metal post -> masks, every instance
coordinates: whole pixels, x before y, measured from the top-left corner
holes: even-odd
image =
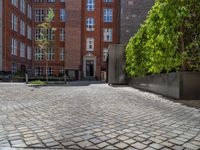
[[[28,74],[26,72],[25,79],[27,85],[28,83]]]

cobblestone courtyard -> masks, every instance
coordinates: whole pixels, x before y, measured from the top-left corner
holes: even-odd
[[[171,149],[177,150],[188,149],[196,150],[200,149],[200,113],[198,109],[182,105],[153,94],[139,91],[129,87],[110,87],[105,84],[90,84],[83,86],[79,85],[63,86],[54,86],[32,87],[22,84],[18,84],[0,83],[0,150],[9,147],[23,149],[23,148],[40,149],[128,149],[132,150],[139,149],[153,150],[158,149],[166,150]]]

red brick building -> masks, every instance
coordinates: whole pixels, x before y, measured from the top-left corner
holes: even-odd
[[[33,38],[33,28],[32,7],[32,0],[20,0],[22,1],[14,0],[3,0],[2,3],[2,57],[2,67],[0,71],[11,72],[15,73],[19,71],[19,69],[22,73],[27,71],[31,73],[32,71],[33,57],[32,57],[34,45]]]
[[[104,79],[106,68],[106,62],[108,51],[108,45],[112,43],[119,43],[119,19],[119,0],[32,0],[3,0],[3,7],[2,11],[3,22],[2,61],[2,70],[0,65],[0,71],[10,71],[15,74],[18,70],[24,72],[37,76],[41,76],[45,75],[45,63],[41,51],[36,46],[35,41],[38,37],[40,32],[37,25],[44,21],[44,19],[48,12],[48,8],[53,8],[55,15],[54,21],[51,23],[57,30],[54,32],[48,31],[48,37],[54,42],[54,46],[48,50],[48,64],[49,62],[48,74],[54,76],[64,75],[65,71],[70,78],[79,79],[95,79],[93,78]]]

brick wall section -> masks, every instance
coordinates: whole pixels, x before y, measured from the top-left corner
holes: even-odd
[[[137,32],[140,26],[144,21],[145,20],[149,10],[150,10],[153,5],[155,0],[121,0],[121,9],[120,26],[120,43],[123,44],[127,43],[130,38],[131,37]]]
[[[60,50],[61,48],[65,48],[65,42],[60,40],[60,28],[65,28],[65,22],[61,22],[60,19],[60,9],[65,9],[65,3],[61,3],[60,1],[56,1],[55,3],[50,3],[46,2],[40,3],[33,3],[34,10],[40,8],[43,9],[48,10],[48,8],[51,8],[55,10],[55,17],[53,23],[52,21],[52,26],[56,28],[55,35],[55,41],[53,42],[54,48],[54,52],[55,52],[54,56],[54,60],[48,61],[48,66],[52,68],[53,68],[55,77],[56,76],[58,76],[60,72],[60,70],[64,69],[64,61],[61,61],[60,58]],[[36,61],[34,58],[34,67],[33,67],[35,70],[35,67],[43,67],[45,71],[45,61]],[[35,22],[34,20],[34,24],[35,28],[36,28],[38,24],[41,24],[41,22]],[[33,15],[34,13],[34,11],[33,10]],[[35,19],[34,17],[33,20]]]
[[[65,3],[65,7],[67,14],[67,19],[65,29],[65,51],[65,69],[80,70],[81,66],[81,28],[81,22],[82,16],[81,18],[82,10],[82,0],[66,0]]]
[[[33,47],[33,41],[28,39],[27,38],[27,27],[25,30],[25,36],[22,36],[20,33],[20,19],[23,19],[24,22],[32,27],[33,27],[33,22],[27,16],[27,7],[25,7],[25,16],[20,10],[20,3],[18,3],[18,7],[17,8],[11,4],[11,2],[7,0],[3,0],[3,71],[11,71],[11,67],[12,63],[16,63],[18,66],[18,70],[21,70],[21,65],[25,66],[30,72],[32,69],[32,60],[28,60],[27,57],[27,46]],[[11,54],[11,38],[13,37],[18,40],[17,49],[17,55],[15,56]],[[17,23],[18,21],[18,32],[12,31],[12,13],[14,13],[18,18]],[[25,48],[25,58],[20,57],[20,42],[22,42],[26,45]],[[25,1],[26,5],[28,2],[32,7],[32,0],[27,0]]]
[[[3,12],[2,9],[2,3],[3,5],[2,0],[0,2],[0,71],[2,71],[3,67],[2,69],[3,65],[3,61],[2,60],[3,58],[2,53],[3,55],[2,42],[3,42],[2,39],[2,28],[3,26],[2,21],[3,17],[2,19],[3,15],[2,17]]]

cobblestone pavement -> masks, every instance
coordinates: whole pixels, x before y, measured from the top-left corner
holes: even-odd
[[[54,86],[32,87],[22,84],[16,84],[0,83],[0,150],[10,147],[17,149],[29,148],[34,149],[111,149],[124,149],[133,150],[138,149],[153,150],[157,149],[167,150],[171,149],[178,150],[196,150],[200,149],[200,114],[199,109],[191,108],[150,93],[144,92],[128,87],[110,87],[105,84],[89,84],[85,86]]]

